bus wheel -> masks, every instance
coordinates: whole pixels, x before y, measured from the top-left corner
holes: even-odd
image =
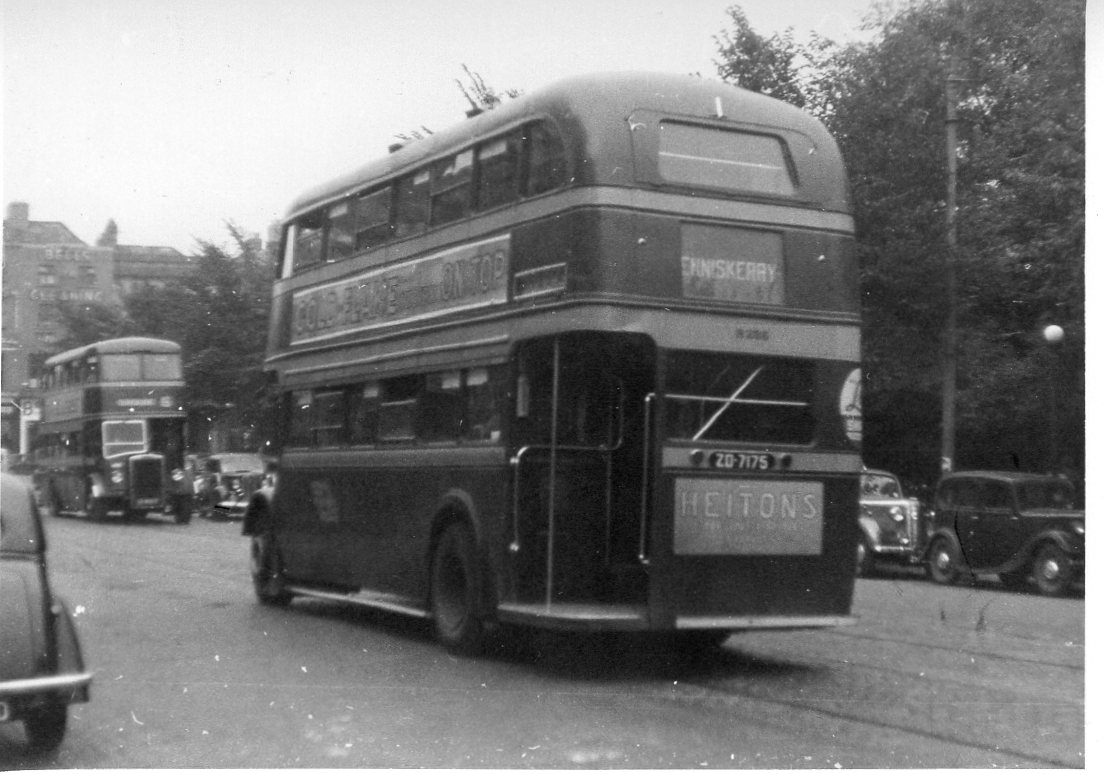
[[[437,636],[449,651],[462,655],[477,655],[482,649],[485,631],[478,614],[479,586],[478,566],[474,541],[469,528],[459,522],[448,526],[439,537],[433,555],[431,582],[431,608]]]
[[[928,556],[927,569],[929,577],[935,582],[941,584],[952,584],[956,582],[961,574],[960,562],[958,552],[950,540],[944,537],[935,539]]]
[[[262,604],[276,606],[287,606],[293,595],[287,591],[282,562],[272,529],[265,523],[250,538],[250,569],[256,597]]]
[[[1067,593],[1072,581],[1073,572],[1071,559],[1060,547],[1053,543],[1046,543],[1038,549],[1034,557],[1032,576],[1040,593],[1047,596],[1060,596]]]

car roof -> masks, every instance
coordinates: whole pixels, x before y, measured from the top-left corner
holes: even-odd
[[[34,554],[45,550],[45,540],[34,499],[33,491],[29,483],[23,478],[7,473],[0,473],[0,551],[5,553]]]
[[[940,481],[971,478],[1000,481],[1007,483],[1026,481],[1044,481],[1061,480],[1059,476],[1048,474],[1032,473],[1016,471],[972,470],[966,470],[946,474]]]

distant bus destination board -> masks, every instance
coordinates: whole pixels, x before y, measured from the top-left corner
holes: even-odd
[[[395,265],[377,268],[327,284],[298,291],[293,294],[291,344],[299,344],[369,329],[429,318],[461,310],[507,302],[510,237],[503,236],[464,245]]]

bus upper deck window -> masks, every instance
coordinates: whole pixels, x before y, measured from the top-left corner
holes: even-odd
[[[435,225],[454,221],[464,217],[471,211],[471,184],[473,168],[473,151],[469,149],[441,161],[434,165],[431,187],[431,203],[430,222]]]
[[[356,244],[356,249],[360,250],[370,248],[386,242],[391,236],[392,230],[391,222],[392,188],[388,187],[362,194],[355,200]]]
[[[101,357],[101,372],[103,380],[111,382],[130,381],[138,381],[142,379],[141,354],[108,354]]]
[[[143,356],[143,370],[144,378],[148,380],[178,380],[182,378],[181,360],[179,354],[148,354]]]
[[[528,144],[528,161],[526,195],[536,195],[556,188],[566,183],[567,173],[566,155],[561,139],[545,125],[539,123],[528,126],[526,132]]]
[[[792,196],[795,191],[794,177],[784,144],[778,137],[665,121],[660,126],[658,167],[661,177],[668,182],[695,186],[772,195]]]
[[[487,209],[516,200],[519,194],[518,185],[518,169],[520,144],[517,134],[484,142],[479,149],[477,205],[480,209]]]
[[[292,233],[294,241],[292,246],[294,271],[296,271],[321,262],[323,257],[323,230],[321,217],[317,213],[301,220],[295,225]]]
[[[330,261],[341,260],[352,255],[356,250],[353,211],[348,201],[342,201],[332,206],[328,213],[328,233],[326,241],[326,258]]]
[[[399,179],[396,197],[395,236],[400,238],[424,231],[428,222],[429,210],[429,170],[423,170]]]

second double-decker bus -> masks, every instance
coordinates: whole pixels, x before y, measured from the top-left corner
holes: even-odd
[[[191,485],[184,474],[185,417],[181,349],[176,342],[146,337],[127,337],[101,341],[54,355],[45,361],[42,421],[38,424],[35,448],[38,487],[56,514],[81,515],[97,520],[112,515],[131,520],[152,512],[170,512],[178,523],[188,523],[192,510]]]
[[[847,181],[837,146],[820,123],[792,106],[733,87],[692,77],[616,74],[569,79],[471,118],[299,197],[285,220],[280,275],[275,284],[266,366],[283,401],[276,486],[254,499],[245,517],[255,589],[262,603],[285,603],[296,595],[344,599],[433,619],[439,639],[455,652],[477,652],[487,632],[500,623],[569,629],[669,632],[693,642],[716,642],[736,630],[835,626],[850,621],[861,441],[859,299]]]

